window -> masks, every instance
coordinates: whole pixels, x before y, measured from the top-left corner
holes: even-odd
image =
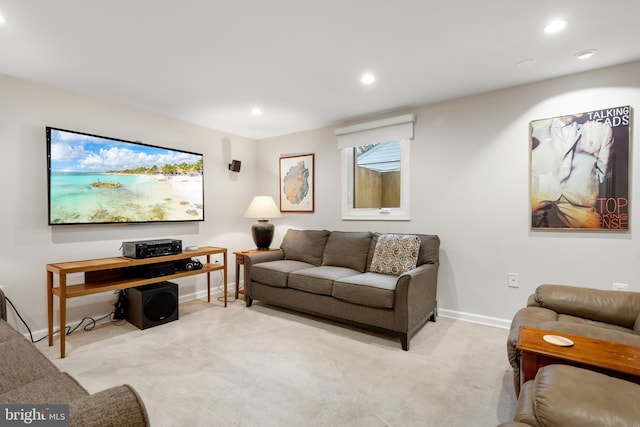
[[[410,169],[410,140],[413,136],[414,114],[401,116],[337,129],[338,146],[342,151],[342,220],[410,220],[410,187],[409,183]]]

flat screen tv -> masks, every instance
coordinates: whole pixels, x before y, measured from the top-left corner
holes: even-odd
[[[48,171],[48,225],[179,222],[204,221],[203,155],[195,153],[50,127],[46,127]]]

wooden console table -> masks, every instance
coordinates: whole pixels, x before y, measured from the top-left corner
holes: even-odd
[[[552,364],[564,364],[584,368],[640,384],[640,347],[638,347],[581,336],[529,327],[521,327],[516,348],[521,351],[520,371],[521,385],[534,378],[539,368]],[[574,342],[574,346],[566,347],[558,346],[548,343],[543,339],[543,335],[557,335],[568,338]]]
[[[53,296],[59,297],[60,351],[61,358],[65,358],[66,303],[67,299],[93,294],[155,283],[162,281],[181,278],[199,274],[207,273],[207,302],[211,301],[211,291],[210,272],[223,270],[224,300],[224,306],[227,307],[227,249],[216,247],[202,247],[197,250],[191,251],[185,251],[180,254],[142,259],[134,259],[123,257],[106,258],[48,264],[46,269],[47,277],[47,291],[49,346],[53,346],[54,313]],[[150,278],[142,276],[139,267],[144,266],[150,266],[201,256],[207,256],[202,269],[197,270],[177,271],[173,274]],[[67,285],[67,275],[78,273],[84,274],[84,283],[79,284]],[[223,264],[211,263],[211,255],[223,254]],[[58,286],[54,286],[54,273],[59,275]]]

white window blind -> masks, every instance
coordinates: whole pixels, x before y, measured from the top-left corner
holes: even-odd
[[[415,121],[415,114],[405,114],[407,115],[398,116],[355,125],[348,126],[336,129],[337,143],[338,149],[342,149],[375,143],[397,140],[408,140],[413,139],[413,125]]]

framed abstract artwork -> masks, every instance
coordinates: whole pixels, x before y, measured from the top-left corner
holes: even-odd
[[[629,105],[531,121],[530,126],[530,178],[531,230],[543,230],[547,229],[570,230],[628,231],[629,227],[629,181],[632,109]]]
[[[280,201],[280,212],[314,212],[314,154],[303,154],[305,155],[286,156],[280,157],[279,161]]]

